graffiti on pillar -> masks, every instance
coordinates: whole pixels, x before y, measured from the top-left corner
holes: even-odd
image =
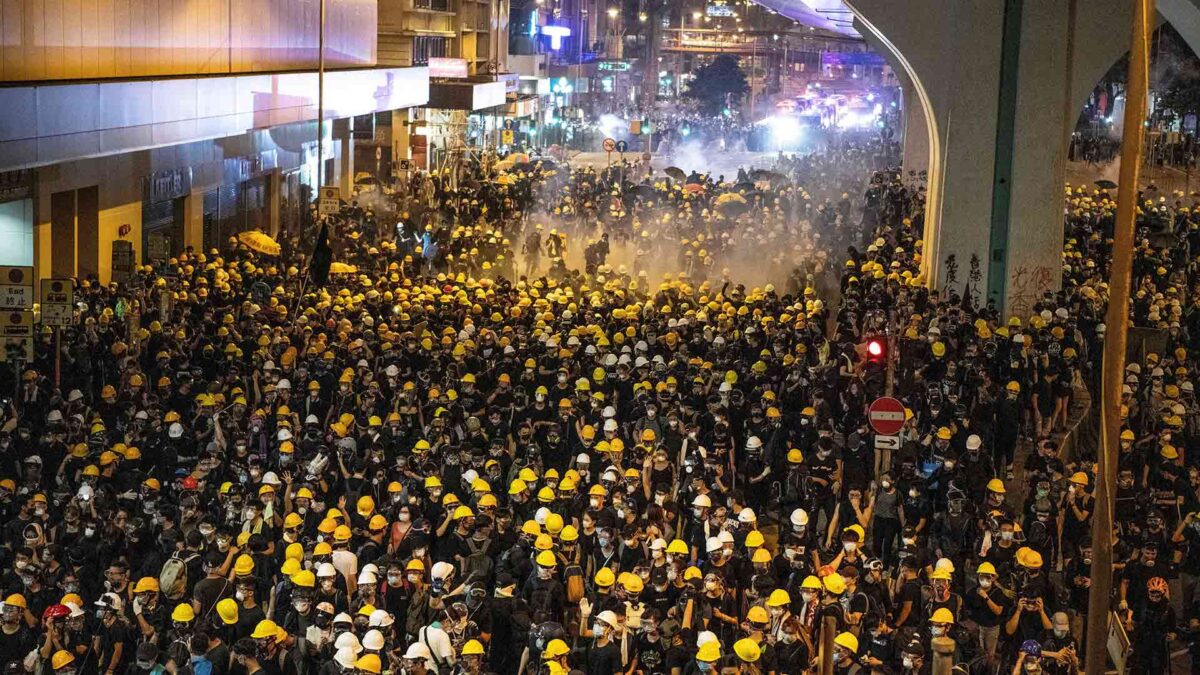
[[[950,254],[945,261],[944,288],[948,291],[953,290],[957,283],[958,263],[954,254]]]
[[[1014,270],[1010,280],[1008,296],[1009,300],[1010,314],[1021,317],[1027,316],[1031,311],[1034,304],[1042,297],[1043,293],[1051,289],[1053,274],[1049,267],[1035,265],[1031,266],[1019,265]]]
[[[966,297],[971,302],[972,306],[977,306],[979,302],[979,288],[982,280],[981,261],[978,254],[973,253],[970,259],[969,265],[968,282]]]

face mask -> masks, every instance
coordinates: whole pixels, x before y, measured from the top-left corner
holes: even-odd
[[[846,541],[848,542],[843,542],[843,546],[844,550],[848,553],[853,553],[857,548],[857,542]]]
[[[407,580],[412,584],[416,584],[420,583],[421,575],[417,574],[407,574]],[[389,580],[391,579],[389,576]]]
[[[298,600],[293,602],[293,605],[296,611],[301,614],[305,614],[309,611],[310,607],[310,603],[307,601]]]
[[[891,485],[892,485],[890,481],[882,481],[881,484],[882,489],[887,490],[891,489]]]
[[[1067,635],[1069,631],[1065,630],[1061,630],[1056,628],[1053,632],[1056,637],[1061,639]]]
[[[592,625],[592,631],[597,639],[604,637],[605,632],[605,628],[603,624],[597,622]]]
[[[941,626],[932,626],[931,629],[931,635],[935,637],[939,637],[945,634],[945,628]]]
[[[1001,539],[1005,541],[1011,541],[1014,536],[1013,532],[1002,531],[1000,534]]]
[[[235,597],[239,602],[244,601],[246,597],[244,591],[239,589],[235,593]]]
[[[902,658],[902,666],[906,669],[913,669],[914,665],[913,660],[909,657],[906,656]]]
[[[989,589],[992,585],[993,581],[991,579],[983,578],[979,578],[979,584],[980,588],[985,589]]]

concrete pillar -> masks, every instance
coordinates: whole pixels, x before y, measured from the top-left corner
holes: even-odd
[[[184,244],[185,248],[191,246],[197,251],[203,251],[204,247],[203,236],[203,209],[204,191],[194,190],[185,198]]]
[[[1076,117],[1065,113],[1071,89],[1067,69],[1067,41],[1062,37],[1068,31],[1068,3],[1025,2],[1023,6],[1013,154],[1011,197],[1005,257],[1006,261],[1005,306],[1007,314],[1028,318],[1034,305],[1046,291],[1057,291],[1061,285],[1061,259],[1063,236],[1064,126],[1072,127]]]
[[[409,109],[392,111],[392,141],[391,145],[393,173],[399,175],[401,161],[411,159],[410,140],[411,129],[409,122],[411,117]]]
[[[281,183],[282,171],[277,168],[271,171],[265,178],[265,183],[267,207],[267,232],[273,237],[278,237],[280,229],[281,199]]]
[[[351,134],[347,129],[344,137],[338,139],[338,180],[343,200],[349,200],[354,184],[354,140]]]
[[[1077,0],[1074,18],[1068,2],[978,3],[949,0],[847,0],[860,33],[889,60],[902,82],[905,107],[904,170],[930,167],[924,268],[932,288],[963,290],[969,279],[971,259],[977,259],[984,299],[991,271],[992,293],[1004,299],[1006,313],[1027,316],[1033,303],[1046,291],[1057,291],[1061,284],[1062,194],[1066,143],[1088,92],[1129,46],[1112,39],[1112,26],[1128,24],[1129,6],[1118,0]],[[1200,44],[1200,0],[1166,0],[1165,15],[1176,16]],[[1014,93],[1009,110],[1001,110],[1001,90]],[[1005,7],[1022,12],[1005,29]],[[1000,79],[1015,71],[1015,87],[1005,88]],[[1003,63],[1006,43],[1013,58]],[[956,273],[949,272],[952,257]]]
[[[930,156],[928,125],[924,110],[917,97],[917,93],[911,80],[901,71],[900,77],[902,92],[903,134],[902,167],[906,181],[910,171],[928,171]]]

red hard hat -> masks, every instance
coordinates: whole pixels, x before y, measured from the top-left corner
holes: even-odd
[[[55,604],[47,607],[44,611],[42,617],[43,621],[50,619],[56,619],[67,618],[71,613],[71,609],[62,604]]]
[[[181,485],[184,490],[198,490],[198,483],[195,478],[191,476],[186,476],[183,480]]]

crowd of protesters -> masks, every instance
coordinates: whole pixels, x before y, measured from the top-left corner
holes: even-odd
[[[0,658],[7,675],[377,675],[381,673],[798,674],[815,670],[823,631],[830,631],[835,673],[930,673],[935,641],[952,640],[954,662],[976,673],[1078,672],[1091,571],[1094,464],[1059,447],[1076,410],[1097,394],[1113,205],[1105,191],[1069,187],[1063,290],[1038,299],[1029,316],[1005,316],[964,289],[929,290],[921,273],[923,191],[882,166],[894,148],[844,140],[815,155],[782,158],[773,169],[726,176],[658,172],[645,179],[542,162],[426,174],[363,195],[329,223],[334,267],[310,265],[311,231],[276,256],[239,237],[220,250],[188,251],[114,284],[79,282],[76,315],[57,352],[46,328],[4,407],[0,503],[4,524]],[[1135,270],[1135,325],[1156,330],[1161,346],[1130,361],[1125,382],[1112,607],[1131,636],[1134,673],[1167,673],[1172,648],[1200,649],[1200,451],[1197,442],[1194,263],[1185,244],[1197,236],[1192,213],[1180,199],[1145,205]],[[864,410],[889,389],[907,408],[896,451],[880,450]],[[892,335],[894,373],[862,344]]]

